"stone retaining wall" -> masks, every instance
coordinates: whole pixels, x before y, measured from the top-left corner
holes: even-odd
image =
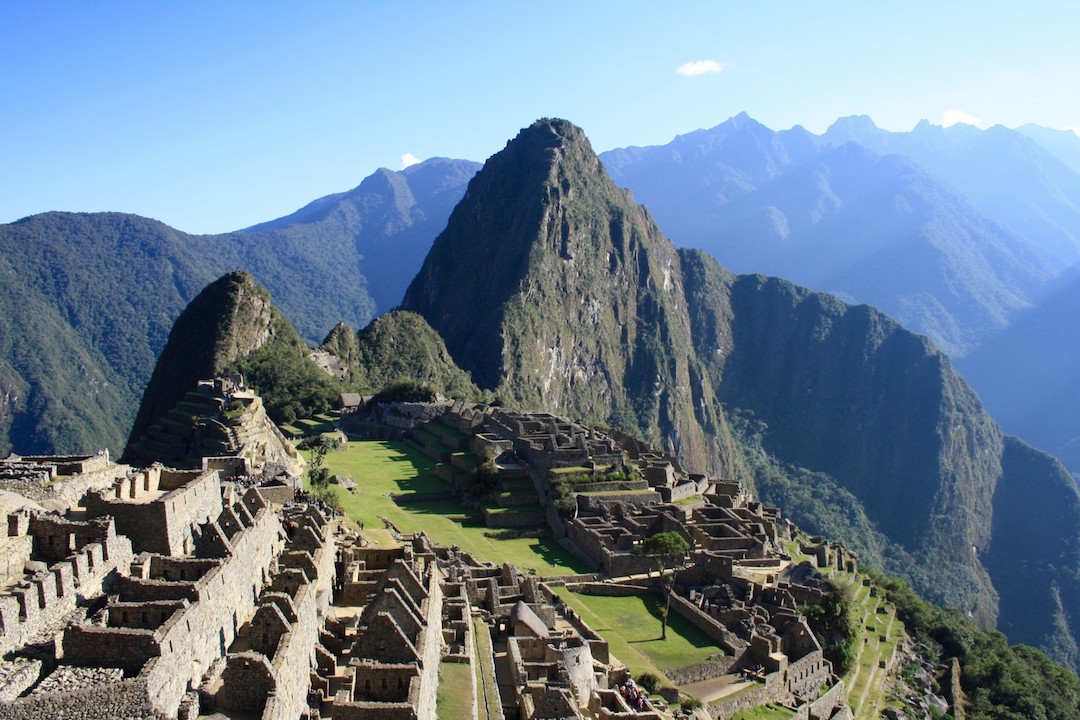
[[[737,657],[743,649],[743,643],[720,622],[703,612],[694,604],[675,593],[671,594],[671,610],[688,620],[694,626],[706,634],[726,651]]]
[[[647,585],[617,583],[587,582],[584,583],[567,584],[567,590],[584,595],[620,597],[645,595],[655,590]]]
[[[676,685],[685,685],[715,678],[728,674],[735,663],[736,658],[724,658],[722,659],[710,660],[674,670],[666,671],[665,675]]]
[[[736,695],[727,697],[717,702],[709,703],[708,708],[710,716],[716,720],[726,720],[740,710],[758,707],[774,700],[773,692],[767,684],[756,684],[741,692]]]
[[[45,718],[62,718],[66,720],[166,720],[177,717],[175,713],[165,715],[155,709],[149,699],[145,680],[137,678],[113,684],[100,685],[71,692],[21,698],[10,703],[0,703],[0,720],[41,720]]]

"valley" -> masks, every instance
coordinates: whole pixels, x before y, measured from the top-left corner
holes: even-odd
[[[439,699],[431,666],[465,661],[483,644],[470,608],[484,607],[493,626],[494,667],[471,664],[476,706],[566,712],[567,694],[535,680],[572,672],[542,647],[553,632],[573,647],[591,647],[595,679],[579,678],[577,703],[621,712],[638,671],[666,678],[663,706],[694,705],[676,690],[730,676],[743,684],[728,698],[705,696],[716,718],[779,703],[810,717],[878,716],[888,702],[982,713],[989,670],[976,651],[998,659],[1047,707],[1071,708],[1069,671],[1060,698],[1051,688],[1052,665],[979,628],[998,628],[1073,668],[1079,663],[1075,609],[1080,590],[1080,492],[1059,461],[1002,432],[945,354],[883,313],[773,277],[731,273],[705,252],[676,247],[630,193],[617,187],[579,127],[547,118],[525,128],[475,174],[402,295],[401,307],[374,320],[342,311],[363,329],[339,322],[314,348],[251,273],[233,270],[203,287],[175,317],[143,394],[121,461],[136,468],[158,459],[195,470],[218,444],[230,454],[256,441],[261,462],[276,467],[296,453],[250,434],[266,418],[300,436],[322,429],[370,439],[326,458],[303,496],[325,541],[345,531],[336,580],[354,619],[333,626],[316,654],[323,711],[362,717],[381,696],[354,683],[391,675],[415,651],[420,669],[383,698],[423,717]],[[211,681],[198,703],[259,703],[229,697],[229,642],[200,656]],[[121,668],[168,716],[196,702],[172,685],[164,697],[133,661]],[[653,576],[659,556],[632,551],[665,532],[682,537],[690,555],[669,558],[668,573]],[[248,386],[259,404],[230,391],[208,403],[188,397],[207,377]],[[10,375],[8,423],[18,429],[33,386]],[[337,206],[343,195],[252,233],[284,232]],[[662,618],[682,641],[621,634],[629,613],[636,628]],[[169,550],[230,558],[227,534]],[[920,690],[944,678],[953,659],[966,669],[937,700]],[[380,614],[385,603],[410,608],[395,622],[411,628],[401,641]],[[331,491],[322,483],[331,474],[352,479],[356,492]],[[407,654],[358,658],[369,641]],[[222,492],[228,503],[254,503],[243,485]],[[79,422],[41,414],[40,421],[57,433]],[[320,291],[331,296],[336,286],[365,287],[331,274]],[[121,383],[106,371],[91,385],[109,393]],[[383,598],[384,572],[395,572],[395,600]],[[419,620],[445,631],[441,651]],[[907,585],[949,611],[918,604]],[[877,690],[885,677],[915,689]],[[88,323],[66,336],[77,347]],[[613,636],[596,636],[589,614]],[[353,524],[335,521],[337,504]],[[104,294],[87,307],[108,307]],[[42,317],[60,312],[45,302]]]

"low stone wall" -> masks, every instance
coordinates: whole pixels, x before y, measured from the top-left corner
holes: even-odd
[[[716,720],[726,720],[741,710],[754,708],[765,704],[774,700],[773,692],[767,684],[756,684],[739,693],[708,705],[709,715]]]
[[[41,720],[45,718],[62,718],[69,720],[166,720],[169,716],[157,712],[149,701],[145,680],[133,679],[119,683],[102,685],[71,692],[22,698],[9,703],[0,703],[0,720]]]
[[[111,466],[89,469],[66,480],[61,481],[47,487],[45,492],[52,497],[67,502],[77,502],[89,491],[108,488],[118,476],[123,476],[130,470],[129,465]]]
[[[575,583],[592,582],[599,580],[602,576],[600,573],[583,574],[560,576],[551,576],[543,577],[542,581],[548,585],[553,586],[563,586]]]
[[[566,586],[568,591],[586,595],[620,597],[644,595],[654,591],[654,589],[646,585],[619,583],[588,582],[570,584]]]
[[[738,638],[721,623],[702,611],[695,604],[672,592],[671,599],[671,610],[688,620],[693,625],[707,635],[728,652],[737,656],[742,650]]]
[[[0,702],[8,702],[17,698],[37,681],[41,673],[43,664],[41,660],[33,660],[16,657],[10,661],[0,662]]]
[[[651,489],[644,480],[614,481],[590,480],[586,482],[575,483],[572,488],[577,492],[602,493],[615,493],[628,491],[647,492]]]
[[[843,681],[839,681],[814,701],[800,706],[793,717],[793,720],[808,720],[820,718],[836,718],[835,712],[840,708],[846,706],[846,693]]]
[[[682,668],[665,672],[666,676],[676,685],[685,685],[715,678],[728,674],[735,663],[736,658],[725,658],[706,661]]]
[[[362,703],[335,703],[333,714],[334,720],[417,720],[418,716],[414,708],[409,703],[396,703],[364,702]]]
[[[707,482],[694,482],[688,481],[679,484],[673,487],[661,487],[657,488],[664,502],[669,503],[675,502],[696,495],[700,495],[707,487]]]
[[[577,494],[579,507],[582,511],[589,512],[597,511],[602,504],[611,504],[618,503],[628,506],[642,507],[656,504],[662,502],[662,498],[659,492],[652,491],[630,494],[605,494],[591,495]]]
[[[399,505],[406,504],[410,505],[415,503],[454,500],[456,496],[453,492],[447,491],[439,492],[411,493],[393,494],[392,499]]]
[[[487,526],[493,528],[503,528],[536,527],[542,525],[544,517],[541,511],[513,511],[493,512],[488,508],[483,508],[482,512]]]
[[[436,703],[439,680],[438,673],[442,645],[441,640],[442,611],[443,599],[440,572],[435,568],[432,572],[426,588],[428,595],[426,609],[426,627],[422,632],[422,645],[416,649],[421,653],[422,663],[420,682],[420,695],[416,704],[416,716],[420,718],[436,717]]]

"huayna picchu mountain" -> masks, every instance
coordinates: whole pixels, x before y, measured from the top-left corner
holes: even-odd
[[[628,192],[613,185],[580,129],[562,120],[550,120],[529,127],[490,160],[472,182],[406,293],[402,308],[422,314],[445,341],[451,355],[483,389],[493,389],[506,404],[617,424],[674,453],[689,467],[729,474],[736,472],[733,436],[724,424],[707,372],[694,351],[677,252]]]
[[[443,338],[450,353],[482,389],[494,390],[506,404],[622,426],[675,453],[689,470],[708,470],[746,482],[809,528],[827,524],[868,555],[867,560],[908,577],[923,594],[1011,631],[1010,640],[1040,646],[1075,668],[1080,621],[1080,508],[1076,486],[1059,463],[1002,435],[973,392],[929,340],[911,333],[869,306],[852,306],[774,278],[732,275],[700,251],[676,250],[641,207],[608,177],[581,130],[563,120],[541,120],[523,131],[478,172],[407,292],[402,307],[420,313]],[[1047,612],[1033,612],[1026,596],[1053,598]],[[843,505],[814,502],[824,495]]]

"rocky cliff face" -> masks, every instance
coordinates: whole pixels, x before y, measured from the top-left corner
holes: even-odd
[[[724,362],[720,397],[732,411],[750,411],[767,426],[762,440],[766,450],[786,463],[827,475],[858,499],[868,518],[895,548],[883,558],[891,569],[900,569],[898,553],[935,570],[920,584],[925,595],[963,609],[991,626],[997,618],[997,592],[975,553],[985,551],[989,543],[992,498],[1001,469],[1002,436],[970,389],[926,338],[914,335],[869,306],[849,306],[828,295],[816,294],[774,278],[741,275],[730,287],[732,349]]]
[[[1064,487],[1045,454],[1013,452],[972,391],[931,343],[867,306],[852,306],[773,278],[731,275],[702,252],[676,250],[639,206],[606,175],[580,130],[562,120],[542,120],[521,132],[476,175],[405,296],[404,307],[422,314],[443,337],[451,354],[482,388],[494,389],[507,404],[618,424],[676,453],[690,470],[710,470],[751,483],[772,473],[769,500],[786,508],[825,492],[850,504],[851,515],[874,535],[882,564],[909,577],[921,592],[994,625],[1001,593],[1003,619],[1013,623],[1020,577],[1029,589],[1057,599],[1058,612],[1015,623],[1017,641],[1037,643],[1067,662],[1075,645],[1078,592],[1053,574],[1075,577],[1080,566],[1072,543],[1046,543],[1023,554],[1010,551],[1037,515],[1009,499],[1022,487],[1029,497],[1050,498],[1073,519],[1077,488]]]
[[[693,351],[678,254],[645,212],[610,181],[581,130],[562,120],[544,120],[524,130],[475,177],[406,294],[402,307],[422,314],[443,337],[450,353],[481,387],[495,390],[504,402],[518,407],[548,410],[580,418],[623,425],[677,454],[690,466],[727,473],[732,457],[720,450],[730,439],[722,423],[712,387]]]
[[[237,361],[266,344],[272,337],[280,320],[279,312],[271,306],[268,292],[257,285],[247,272],[234,271],[213,282],[194,298],[177,319],[145,392],[128,443],[130,447],[148,428],[172,409],[184,394],[195,387],[199,380],[219,376]]]

